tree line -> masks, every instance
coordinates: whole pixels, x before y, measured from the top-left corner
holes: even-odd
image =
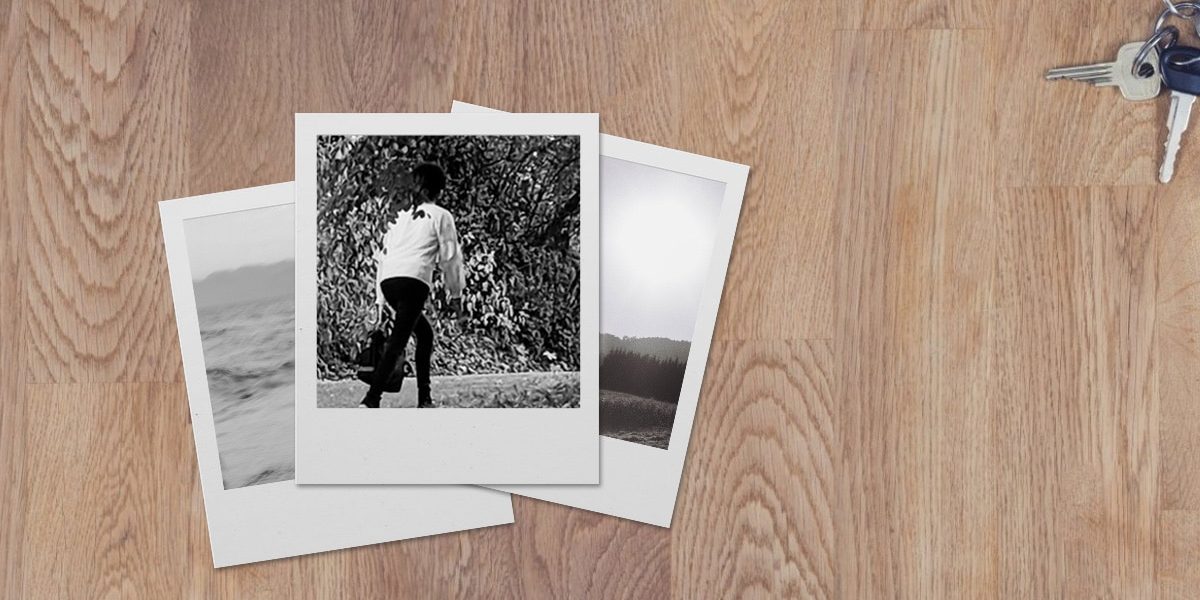
[[[679,361],[666,360],[632,352],[618,348],[607,353],[601,359],[599,372],[600,388],[658,400],[674,404],[678,402],[687,364]]]

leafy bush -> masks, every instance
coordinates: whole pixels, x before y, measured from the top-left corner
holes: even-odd
[[[353,361],[363,337],[375,326],[375,254],[387,227],[387,202],[381,189],[394,169],[409,169],[423,161],[440,164],[449,180],[437,202],[454,215],[464,254],[467,278],[463,299],[470,323],[463,332],[450,322],[449,300],[440,277],[436,275],[427,314],[435,331],[434,375],[579,370],[579,138],[575,136],[321,136],[318,142],[318,313],[317,318],[318,376],[323,379],[340,379],[353,376]]]
[[[672,360],[664,360],[618,348],[604,355],[600,362],[599,375],[599,384],[601,389],[626,393],[645,398],[651,398],[674,404],[678,402],[686,367],[685,363]]]

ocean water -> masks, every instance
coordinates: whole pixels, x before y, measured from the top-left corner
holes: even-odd
[[[292,296],[277,299],[201,308],[198,314],[224,488],[229,489],[294,479],[294,386],[294,304]]]

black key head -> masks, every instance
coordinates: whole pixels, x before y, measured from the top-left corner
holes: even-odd
[[[1165,85],[1172,90],[1200,97],[1200,48],[1181,46],[1174,46],[1160,52],[1160,69]]]

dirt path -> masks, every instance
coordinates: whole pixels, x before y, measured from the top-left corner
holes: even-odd
[[[480,408],[519,407],[577,407],[579,403],[579,372],[527,373],[432,377],[431,384],[434,403],[437,407]],[[367,389],[366,385],[356,380],[318,382],[318,406],[323,408],[340,407],[357,407]],[[416,407],[416,379],[406,379],[402,391],[396,394],[384,394],[382,408]]]

